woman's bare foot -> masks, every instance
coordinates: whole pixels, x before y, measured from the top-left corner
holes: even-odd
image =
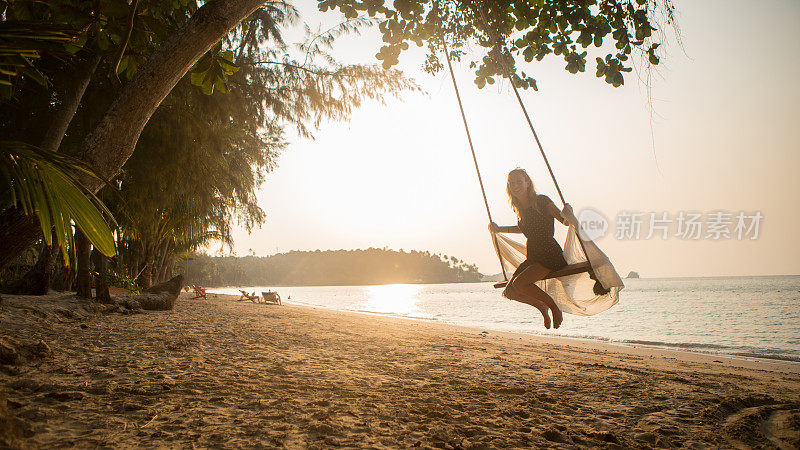
[[[552,313],[553,317],[553,324],[555,329],[558,329],[563,321],[563,317],[562,313],[558,307],[554,308],[551,308]]]
[[[551,327],[551,320],[548,314],[547,315],[547,310],[540,310],[543,316],[544,320],[544,325],[546,329],[550,329]],[[558,328],[558,326],[555,327]]]
[[[547,305],[531,297],[520,295],[512,286],[510,282],[506,286],[502,294],[505,297],[509,299],[525,303],[535,307],[540,311],[543,316],[545,328],[550,329],[551,327],[551,320],[548,314],[548,309],[550,309]],[[561,323],[560,310],[556,307],[554,311],[558,311],[559,313],[558,326]]]

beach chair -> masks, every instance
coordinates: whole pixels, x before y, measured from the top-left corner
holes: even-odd
[[[266,292],[262,292],[262,296],[264,303],[274,304],[278,305],[282,305],[281,300],[281,299],[278,293],[273,291],[268,291]]]
[[[194,291],[195,296],[190,298],[192,299],[203,298],[207,298],[206,294],[205,289],[197,285],[192,284],[192,287]]]
[[[260,297],[254,292],[251,294],[243,290],[240,290],[241,295],[238,301],[245,301],[249,300],[254,303],[259,303]]]

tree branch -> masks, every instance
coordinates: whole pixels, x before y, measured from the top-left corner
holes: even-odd
[[[114,60],[113,69],[113,74],[116,78],[118,82],[119,80],[117,73],[118,68],[126,48],[130,40],[134,23],[136,12],[139,0],[133,0],[129,17],[128,22],[127,32],[126,36],[124,40],[121,44],[118,52]]]

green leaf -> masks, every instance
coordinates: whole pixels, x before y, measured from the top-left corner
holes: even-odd
[[[221,93],[228,93],[229,91],[224,80],[221,78],[217,78],[214,84],[215,89]]]
[[[198,86],[202,86],[207,73],[208,72],[195,72],[191,73],[190,78],[192,84]]]
[[[39,186],[35,186],[31,193],[33,203],[40,205],[36,210],[36,214],[39,220],[45,242],[48,246],[52,244],[52,233],[45,232],[44,230],[49,230],[53,227],[50,204],[47,199],[45,191],[40,184],[41,180],[37,175],[35,183]]]
[[[100,251],[109,256],[114,255],[114,245],[113,236],[100,211],[104,211],[112,222],[113,218],[107,208],[93,194],[83,191],[77,182],[74,173],[93,174],[82,162],[61,154],[43,151],[31,145],[13,141],[0,141],[0,174],[4,179],[4,183],[11,187],[13,204],[23,209],[26,214],[35,214],[42,229],[45,241],[48,245],[52,245],[52,228],[54,228],[57,242],[64,250],[65,264],[69,264],[68,252],[72,247],[72,220],[85,232],[90,241]]]
[[[528,48],[527,46],[523,52],[523,56],[526,62],[530,62],[533,60],[534,54],[533,48],[529,46]]]
[[[128,56],[124,56],[118,65],[116,73],[121,74],[126,71],[124,70],[126,69],[130,59]]]
[[[106,222],[98,210],[76,186],[61,172],[51,167],[43,167],[42,170],[53,187],[55,195],[64,211],[68,213],[95,248],[103,254],[110,257],[116,254],[113,235]],[[67,222],[68,218],[64,217]],[[58,224],[56,220],[56,228]]]
[[[204,80],[204,81],[200,87],[202,92],[207,95],[211,95],[213,93],[214,89],[214,83],[209,80]]]

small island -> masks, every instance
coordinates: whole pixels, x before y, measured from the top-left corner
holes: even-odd
[[[639,272],[631,271],[630,271],[626,278],[631,279],[636,279],[640,278],[640,275],[637,273]]]

